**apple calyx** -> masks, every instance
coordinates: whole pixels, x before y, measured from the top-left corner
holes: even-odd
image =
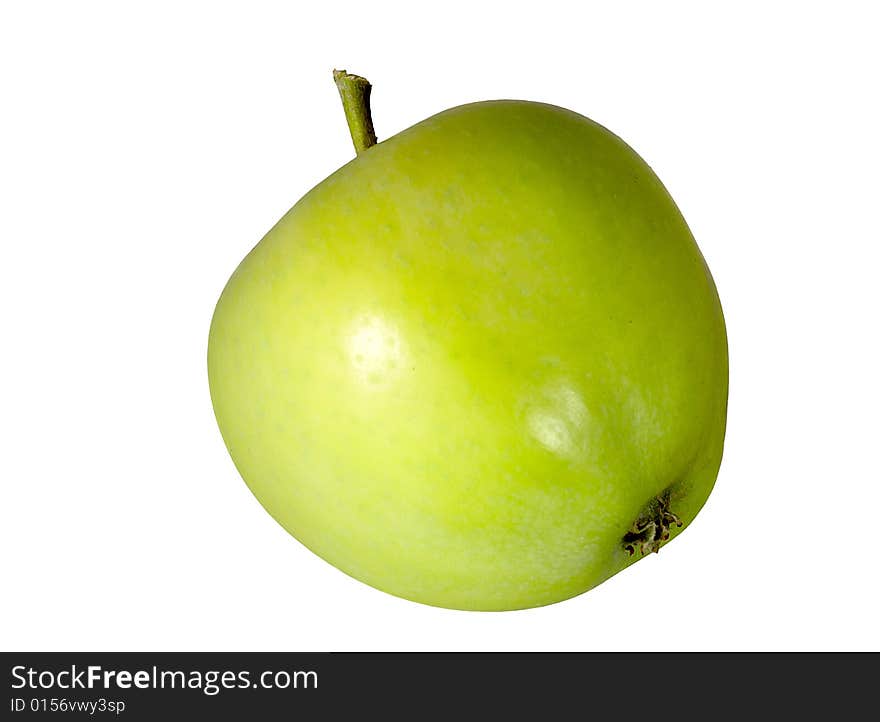
[[[670,498],[670,493],[667,489],[648,503],[627,533],[623,536],[623,547],[631,557],[638,549],[642,556],[651,552],[658,553],[662,543],[670,539],[670,529],[673,523],[680,528],[683,524],[679,517],[669,510]]]
[[[345,70],[333,70],[333,76],[341,98],[348,126],[357,155],[359,155],[377,143],[371,116],[370,103],[370,97],[372,86],[366,78],[349,73]]]

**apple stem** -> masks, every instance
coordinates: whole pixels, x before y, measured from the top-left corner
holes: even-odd
[[[356,152],[358,156],[378,142],[373,127],[370,108],[370,95],[372,86],[365,78],[351,74],[344,70],[333,70],[333,77],[339,91],[348,125]]]

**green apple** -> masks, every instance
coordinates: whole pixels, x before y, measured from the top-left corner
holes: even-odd
[[[544,605],[583,593],[664,544],[692,521],[711,492],[722,456],[728,389],[727,341],[721,306],[707,266],[676,204],[647,164],[617,136],[581,115],[552,105],[520,101],[479,102],[444,111],[376,145],[369,117],[369,83],[340,71],[337,77],[358,156],[307,193],[247,255],[225,286],[212,319],[208,351],[209,389],[222,436],[242,477],[267,511],[306,547],[348,574],[389,593],[432,605],[469,610],[506,610]]]

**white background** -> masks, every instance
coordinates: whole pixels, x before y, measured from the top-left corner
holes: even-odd
[[[9,650],[785,650],[879,649],[878,308],[878,25],[868,3],[581,3],[542,2],[334,3],[7,2],[0,13],[0,307],[2,311],[0,568],[0,647]],[[450,105],[509,97],[551,102],[590,116],[622,136],[652,165],[681,207],[713,271],[727,316],[732,361],[728,439],[718,484],[703,512],[678,542],[579,598],[541,609],[506,613],[456,613],[403,601],[358,583],[314,556],[273,522],[239,479],[216,428],[208,393],[205,358],[209,322],[218,293],[241,258],[300,195],[354,155],[330,71],[338,66],[372,80],[374,117],[380,140]]]

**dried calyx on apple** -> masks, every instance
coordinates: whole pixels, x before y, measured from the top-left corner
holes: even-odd
[[[623,536],[623,546],[631,557],[638,550],[643,556],[649,553],[658,553],[662,543],[669,539],[671,526],[683,527],[683,523],[677,515],[670,510],[671,491],[667,489],[648,503],[627,533]]]

